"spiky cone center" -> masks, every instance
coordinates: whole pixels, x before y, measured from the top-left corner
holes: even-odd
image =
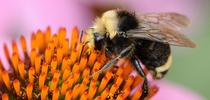
[[[127,60],[122,60],[120,66],[115,66],[107,71],[100,74],[94,75],[91,79],[89,76],[100,69],[110,59],[106,57],[104,50],[100,51],[95,51],[94,49],[90,49],[85,43],[87,35],[80,37],[78,29],[75,27],[71,32],[71,38],[67,40],[66,35],[67,33],[65,28],[60,28],[57,34],[52,34],[49,26],[45,31],[38,30],[36,33],[31,35],[31,48],[32,49],[28,50],[25,37],[21,35],[20,41],[23,57],[21,57],[21,54],[17,44],[14,40],[12,43],[12,51],[11,55],[7,45],[4,45],[4,49],[6,58],[11,66],[9,70],[5,70],[1,62],[0,63],[0,94],[2,100],[13,99],[43,99],[41,100],[50,99],[56,100],[59,99],[63,99],[67,100],[74,99],[98,99],[96,100],[113,99],[121,100],[124,99],[132,99],[134,100],[139,99],[142,93],[142,89],[140,88],[131,95],[131,91],[144,81],[141,76],[131,76],[132,68],[130,62]],[[155,86],[149,86],[149,94],[147,99],[153,96],[157,92],[158,88]],[[87,54],[87,50],[92,51]]]

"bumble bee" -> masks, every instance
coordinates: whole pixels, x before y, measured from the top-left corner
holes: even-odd
[[[141,98],[142,99],[147,96],[148,92],[148,85],[146,76],[140,63],[143,63],[153,76],[154,79],[159,79],[163,78],[168,71],[172,63],[172,59],[170,45],[194,48],[196,45],[182,33],[179,30],[189,25],[190,21],[186,16],[176,13],[171,12],[167,13],[150,13],[146,14],[138,15],[129,11],[120,9],[113,9],[115,10],[110,10],[104,13],[101,18],[97,18],[94,23],[92,27],[87,31],[89,38],[88,46],[97,50],[105,49],[107,55],[111,56],[112,55],[117,55],[103,66],[99,71],[92,75],[100,73],[106,70],[116,63],[122,58],[128,58],[131,62],[136,70],[144,79],[142,87],[143,92]]]

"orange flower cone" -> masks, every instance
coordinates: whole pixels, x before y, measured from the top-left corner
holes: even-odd
[[[49,26],[45,31],[38,30],[35,34],[32,34],[31,39],[31,49],[29,50],[26,43],[26,39],[22,35],[20,38],[20,42],[22,50],[18,48],[17,44],[14,40],[12,43],[12,52],[10,52],[6,44],[4,45],[5,57],[9,62],[11,67],[10,70],[5,70],[1,63],[0,66],[0,95],[2,100],[15,99],[27,99],[31,100],[42,99],[42,100],[49,99],[58,100],[83,99],[81,100],[90,99],[97,99],[97,100],[114,99],[120,100],[127,99],[131,99],[135,100],[140,98],[142,91],[140,87],[134,94],[130,94],[132,89],[143,82],[141,76],[132,76],[131,74],[132,70],[131,65],[127,60],[122,61],[121,66],[115,66],[107,71],[89,78],[89,76],[100,69],[103,65],[107,63],[110,59],[105,56],[104,50],[100,51],[96,51],[90,48],[90,54],[86,54],[87,46],[88,45],[84,45],[86,35],[82,37],[79,36],[79,31],[76,27],[72,30],[71,34],[71,38],[67,39],[66,36],[67,32],[65,28],[60,28],[57,34],[52,34]],[[149,86],[149,96],[145,99],[148,99],[155,95],[158,89],[156,86]],[[19,56],[21,55],[20,51],[24,55],[23,57]]]

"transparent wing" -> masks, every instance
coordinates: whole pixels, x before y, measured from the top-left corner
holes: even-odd
[[[190,20],[185,16],[177,13],[171,12],[167,13],[150,13],[142,15],[139,16],[139,19],[144,22],[150,23],[157,24],[164,26],[167,26],[168,28],[180,30],[179,29],[186,27],[190,25]]]
[[[151,40],[159,42],[168,43],[172,45],[179,46],[195,48],[193,47],[197,46],[189,39],[183,34],[178,30],[189,25],[189,20],[185,16],[175,13],[155,13],[157,14],[152,13],[154,14],[149,14],[141,15],[139,18],[139,27],[136,29],[131,30],[127,32],[128,37],[137,38],[142,38]]]

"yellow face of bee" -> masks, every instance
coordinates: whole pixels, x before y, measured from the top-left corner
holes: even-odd
[[[101,18],[96,18],[96,19],[92,27],[93,28],[91,28],[87,30],[86,31],[87,35],[88,33],[88,45],[90,48],[94,48],[94,33],[97,33],[103,36],[106,36],[110,38],[110,39],[114,38],[114,37],[116,34],[118,29],[117,27],[118,23],[117,14],[115,10],[112,10],[105,12],[102,16]]]
[[[114,38],[114,37],[116,34],[118,30],[118,19],[117,14],[115,10],[111,10],[106,12],[105,12],[102,17],[101,19],[104,25],[104,26],[106,29],[107,34],[105,35],[107,35],[111,38],[110,39]]]
[[[115,10],[112,10],[105,12],[102,16],[101,18],[96,18],[96,19],[93,25],[93,32],[96,32],[102,35],[106,35],[107,36],[111,39],[116,35],[118,28],[118,21],[117,12]]]

